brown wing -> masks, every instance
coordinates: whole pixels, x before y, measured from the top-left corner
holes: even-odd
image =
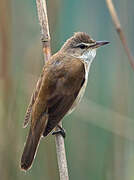
[[[82,85],[85,80],[85,73],[84,64],[80,61],[77,59],[70,60],[69,58],[69,61],[66,62],[66,67],[64,71],[64,75],[61,76],[63,77],[58,78],[57,85],[56,83],[56,88],[53,93],[53,96],[50,96],[50,97],[47,102],[48,114],[48,120],[47,125],[43,134],[45,136],[47,136],[60,121],[65,115],[68,112],[76,98],[80,90]],[[70,65],[71,62],[71,67]]]
[[[42,78],[42,81],[40,89],[35,101],[32,107],[31,122],[31,126],[33,130],[37,125],[37,123],[41,122],[39,121],[46,113],[48,114],[48,118],[47,120],[48,122],[46,127],[45,134],[46,135],[55,127],[68,111],[72,105],[81,87],[81,85],[85,76],[85,72],[84,65],[79,59],[74,58],[74,59],[66,57],[65,56],[63,61],[59,59],[64,57],[57,57],[59,58],[55,61],[51,61],[51,63],[46,64],[44,71],[44,74]]]

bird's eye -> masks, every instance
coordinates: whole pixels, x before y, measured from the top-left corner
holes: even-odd
[[[87,45],[83,44],[80,44],[78,47],[82,49],[83,49],[87,48]]]

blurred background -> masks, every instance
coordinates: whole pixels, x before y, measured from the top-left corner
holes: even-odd
[[[105,1],[91,0],[49,0],[47,2],[49,23],[51,35],[52,52],[54,53],[59,50],[61,46],[74,32],[81,31],[88,32],[95,40],[107,40],[111,42],[109,45],[99,49],[90,71],[88,85],[85,95],[80,105],[72,115],[65,117],[63,123],[67,133],[65,142],[70,180],[134,180],[134,72],[129,64],[128,60],[118,36],[112,23]],[[50,135],[45,139],[42,139],[33,167],[27,173],[20,171],[19,163],[27,133],[29,128],[23,129],[22,126],[26,109],[31,95],[44,64],[43,60],[42,49],[40,38],[40,29],[37,14],[35,0],[28,1],[14,0],[3,0],[0,5],[0,180],[58,180],[59,178],[54,137]],[[134,43],[134,34],[134,0],[114,0],[115,7],[117,11],[131,51],[134,56]]]

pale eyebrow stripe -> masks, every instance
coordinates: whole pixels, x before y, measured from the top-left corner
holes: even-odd
[[[88,47],[90,45],[86,43],[80,43],[76,46],[74,47],[79,47],[80,45],[84,45]]]

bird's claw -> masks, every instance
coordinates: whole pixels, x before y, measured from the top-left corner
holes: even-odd
[[[63,128],[59,125],[56,126],[61,130],[54,131],[52,134],[53,135],[57,134],[61,134],[64,139],[66,137],[66,133],[64,128]]]

